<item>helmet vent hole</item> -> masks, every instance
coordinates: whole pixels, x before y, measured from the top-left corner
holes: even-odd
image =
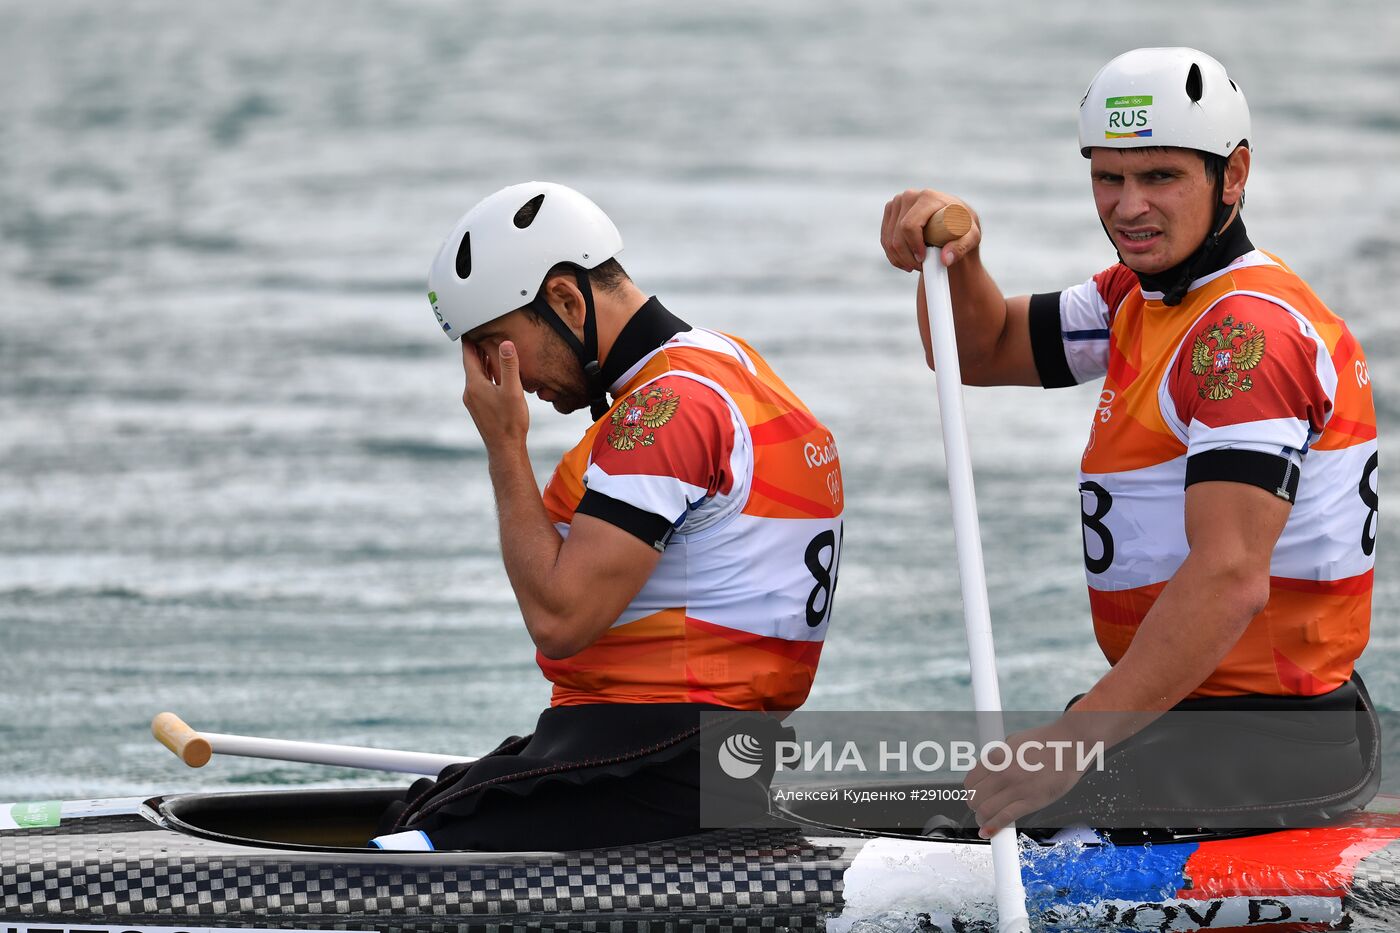
[[[516,213],[513,221],[515,226],[520,229],[525,229],[533,223],[543,202],[545,195],[541,193],[525,203]]]
[[[1203,94],[1203,82],[1201,70],[1198,64],[1194,63],[1191,66],[1186,79],[1185,86],[1186,93],[1192,102],[1199,102]]]
[[[1238,87],[1233,80],[1234,79],[1229,79],[1229,82],[1233,90],[1238,93],[1239,91]]]
[[[468,231],[463,237],[457,252],[455,266],[458,277],[462,279],[468,278],[471,272],[471,259],[470,232]]]

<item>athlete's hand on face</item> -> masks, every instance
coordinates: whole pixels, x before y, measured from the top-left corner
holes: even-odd
[[[464,339],[461,343],[466,382],[463,401],[489,452],[511,445],[524,446],[529,424],[529,413],[519,375],[519,362],[513,342],[503,341],[499,347],[499,356],[493,358],[485,348]]]
[[[1060,799],[1078,783],[1084,772],[1078,769],[1079,745],[1074,736],[1058,722],[1008,736],[1005,743],[1013,750],[1010,765],[1005,770],[993,771],[979,764],[969,772],[963,786],[974,793],[969,803],[977,818],[982,838],[989,838],[1003,827]],[[1061,748],[1059,760],[1063,767],[1057,768],[1056,749],[1047,744],[1054,741],[1075,743],[1073,748]],[[1038,747],[1021,748],[1027,743],[1039,743]],[[999,764],[1001,759],[994,754],[994,761]],[[1022,760],[1031,767],[1021,767]]]
[[[903,271],[917,271],[921,269],[927,248],[924,239],[923,228],[938,210],[950,204],[957,203],[967,207],[972,216],[972,228],[962,237],[944,245],[942,258],[945,266],[950,266],[976,248],[980,242],[980,220],[974,211],[960,199],[948,194],[928,189],[918,190],[910,189],[894,197],[885,206],[881,232],[881,244],[890,263]]]

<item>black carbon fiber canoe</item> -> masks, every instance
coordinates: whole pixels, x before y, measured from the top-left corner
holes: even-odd
[[[985,843],[965,838],[925,839],[864,835],[808,824],[716,832],[650,844],[564,853],[384,852],[363,848],[368,822],[398,790],[293,790],[12,806],[0,832],[0,932],[249,929],[432,931],[566,927],[573,929],[993,930],[990,851]],[[1400,798],[1380,797],[1367,812],[1327,828],[1227,837],[1158,837],[1146,845],[1115,841],[1030,844],[1023,847],[1023,876],[1038,929],[1084,930],[1317,929],[1344,923],[1355,929],[1392,929],[1400,916]]]

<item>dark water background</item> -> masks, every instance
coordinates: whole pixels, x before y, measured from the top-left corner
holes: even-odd
[[[457,350],[437,333],[424,299],[426,264],[459,213],[496,187],[536,177],[566,182],[592,195],[621,225],[634,278],[687,320],[744,334],[836,431],[847,481],[848,529],[836,610],[813,709],[962,709],[971,703],[933,386],[910,322],[914,280],[886,266],[876,240],[883,201],[904,187],[934,185],[966,195],[984,216],[986,261],[1010,294],[1074,284],[1111,262],[1075,144],[1075,107],[1095,69],[1117,52],[1141,44],[1196,44],[1224,59],[1252,102],[1257,141],[1246,216],[1256,243],[1284,256],[1351,324],[1370,354],[1387,468],[1400,460],[1400,343],[1392,293],[1400,271],[1400,7],[1390,2],[1142,5],[775,2],[545,4],[541,2],[0,3],[0,800],[134,794],[159,789],[382,780],[382,776],[233,759],[190,773],[151,741],[145,724],[165,708],[208,730],[473,754],[528,728],[548,697],[501,568],[483,452],[461,404]],[[1081,568],[1075,472],[1098,390],[1093,385],[1071,390],[973,389],[967,396],[1004,699],[1011,708],[1056,708],[1105,669],[1092,640]],[[1400,533],[1382,521],[1373,638],[1362,666],[1382,707],[1400,707]],[[536,408],[532,450],[542,476],[586,424]]]

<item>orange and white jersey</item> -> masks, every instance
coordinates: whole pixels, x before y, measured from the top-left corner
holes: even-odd
[[[842,485],[834,438],[752,349],[736,338],[695,328],[676,334],[614,381],[616,403],[562,459],[544,493],[545,506],[565,536],[576,512],[594,515],[638,535],[662,551],[659,564],[630,605],[602,637],[581,652],[564,660],[536,659],[554,686],[552,704],[698,702],[744,709],[789,710],[801,705],[810,690],[830,617],[841,548]]]
[[[1289,518],[1272,555],[1270,600],[1217,669],[1191,696],[1317,695],[1343,684],[1368,640],[1377,514],[1377,453],[1376,422],[1365,357],[1346,325],[1282,261],[1249,249],[1220,271],[1196,280],[1180,306],[1168,307],[1121,263],[1059,294],[1032,296],[1030,327],[1037,365],[1047,388],[1105,377],[1081,467],[1084,552],[1096,637],[1110,663],[1120,659],[1161,590],[1186,558],[1185,488],[1195,482],[1221,480],[1257,485],[1293,503]]]

